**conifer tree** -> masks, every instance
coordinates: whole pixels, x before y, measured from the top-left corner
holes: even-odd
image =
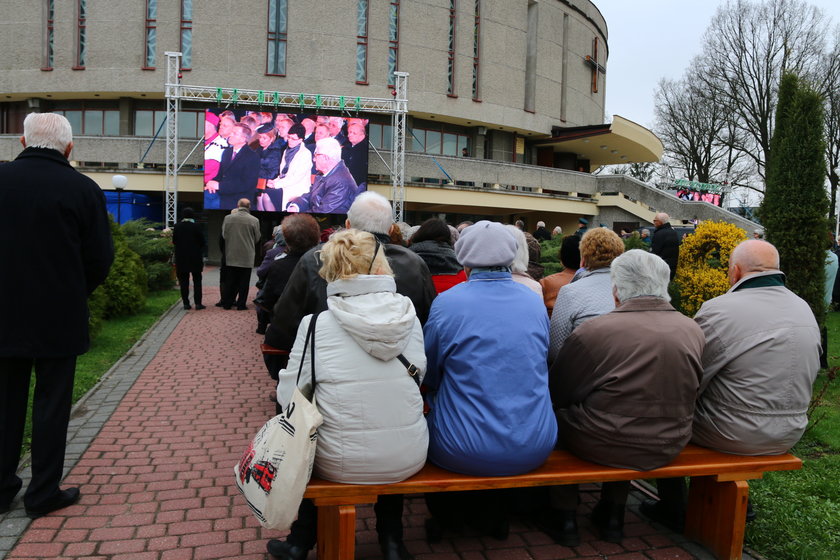
[[[766,232],[766,239],[777,247],[780,254],[780,267],[787,277],[787,286],[809,304],[819,324],[823,326],[825,315],[824,293],[828,222],[828,199],[825,188],[824,136],[823,131],[823,104],[820,95],[795,75],[787,73],[780,82],[774,134],[771,140],[766,172],[766,189],[759,215]]]

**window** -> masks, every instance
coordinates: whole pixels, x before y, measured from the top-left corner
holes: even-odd
[[[159,138],[165,136],[166,132],[163,127],[166,119],[166,110],[135,110],[135,121],[134,134],[138,136],[153,137],[157,134]],[[194,111],[191,110],[178,112],[178,137],[191,139],[202,137],[204,133],[204,111]]]
[[[449,17],[449,34],[448,57],[448,73],[447,94],[451,96],[455,96],[455,68],[456,40],[456,8],[457,0],[450,0]]]
[[[156,64],[156,28],[157,0],[146,0],[145,40],[145,46],[144,69],[154,69]]]
[[[53,112],[64,115],[70,123],[74,135],[97,136],[119,136],[119,110],[79,108],[81,109],[57,110]]]
[[[469,136],[455,132],[445,132],[438,130],[414,128],[411,132],[414,140],[412,151],[436,155],[457,156],[462,156],[464,148],[469,148]]]
[[[472,95],[474,101],[480,101],[480,90],[479,86],[480,68],[480,10],[481,0],[475,0],[474,25],[474,37],[473,60]]]
[[[356,83],[363,84],[367,84],[367,64],[368,42],[368,25],[369,5],[368,0],[358,0],[357,9],[357,36],[356,59]]]
[[[86,4],[87,0],[77,0],[77,24],[76,47],[76,57],[74,69],[84,69],[86,65]]]
[[[52,70],[54,57],[54,30],[55,0],[44,0],[44,42],[42,52],[42,70]]]
[[[193,5],[192,0],[181,0],[181,13],[180,36],[180,49],[182,54],[181,67],[184,70],[189,70],[192,66],[191,62],[192,48],[192,27]]]
[[[388,72],[388,87],[394,87],[395,83],[394,73],[398,67],[399,35],[399,16],[400,4],[399,0],[391,0],[390,5],[389,30]]]
[[[269,6],[267,40],[267,65],[266,74],[271,75],[286,76],[287,17],[287,0],[269,0]]]
[[[369,144],[378,149],[388,150],[392,150],[393,133],[391,125],[380,124],[376,123],[369,123]]]

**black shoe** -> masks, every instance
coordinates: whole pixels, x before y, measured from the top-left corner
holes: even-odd
[[[191,305],[189,303],[185,303],[183,307],[184,310],[188,310],[192,309]]]
[[[597,503],[592,512],[591,517],[591,521],[598,531],[600,538],[605,541],[611,543],[620,544],[624,537],[623,531],[625,508],[625,504],[617,504],[601,500]]]
[[[220,301],[215,304],[216,307],[223,307],[224,305],[222,301]]]
[[[236,309],[239,310],[248,310],[247,305],[237,305]]]
[[[572,510],[550,510],[548,511],[543,511],[535,520],[536,527],[552,538],[558,544],[568,547],[575,547],[580,545],[580,539],[576,517],[576,511]]]
[[[36,519],[44,516],[54,511],[62,509],[72,505],[78,502],[80,498],[80,492],[78,487],[73,487],[62,491],[50,502],[41,507],[34,509],[26,508],[26,513],[29,518]]]
[[[657,522],[674,531],[680,533],[684,532],[685,522],[685,510],[681,505],[673,506],[665,502],[651,499],[647,499],[642,502],[639,507],[639,511],[644,515],[653,521]]]
[[[379,538],[380,549],[381,549],[383,560],[413,560],[414,557],[408,552],[402,540],[392,535],[388,535]]]
[[[751,500],[748,499],[746,515],[746,522],[749,523],[753,521],[757,518],[757,514],[753,508],[752,505]]]
[[[227,305],[223,305],[222,308],[225,310],[231,310],[231,306]]]
[[[263,325],[258,325],[258,326],[255,332],[258,334],[265,335],[266,333],[267,326]]]
[[[0,514],[4,514],[11,510],[11,502],[8,503],[0,504]]]
[[[267,546],[267,552],[273,557],[282,560],[305,560],[309,552],[309,550],[299,546],[290,544],[286,541],[282,541],[274,539],[268,541]]]
[[[196,304],[195,307],[196,311],[197,310],[207,309],[205,308],[207,307],[201,304]]]

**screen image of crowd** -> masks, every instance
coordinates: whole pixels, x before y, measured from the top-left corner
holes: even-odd
[[[368,119],[242,110],[210,109],[205,111],[204,206],[205,210],[230,210],[236,208],[239,200],[244,198],[251,201],[251,207],[259,211],[298,212],[333,214],[345,214],[358,193],[366,191],[368,167]]]

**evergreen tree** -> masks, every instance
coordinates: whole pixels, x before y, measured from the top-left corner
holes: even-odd
[[[824,293],[828,222],[828,200],[825,188],[824,136],[823,131],[823,104],[820,95],[793,74],[788,73],[782,77],[779,88],[775,130],[771,140],[766,172],[766,189],[759,215],[766,231],[766,239],[776,246],[780,254],[780,267],[787,275],[787,286],[809,304],[819,324],[823,326],[825,315]]]

